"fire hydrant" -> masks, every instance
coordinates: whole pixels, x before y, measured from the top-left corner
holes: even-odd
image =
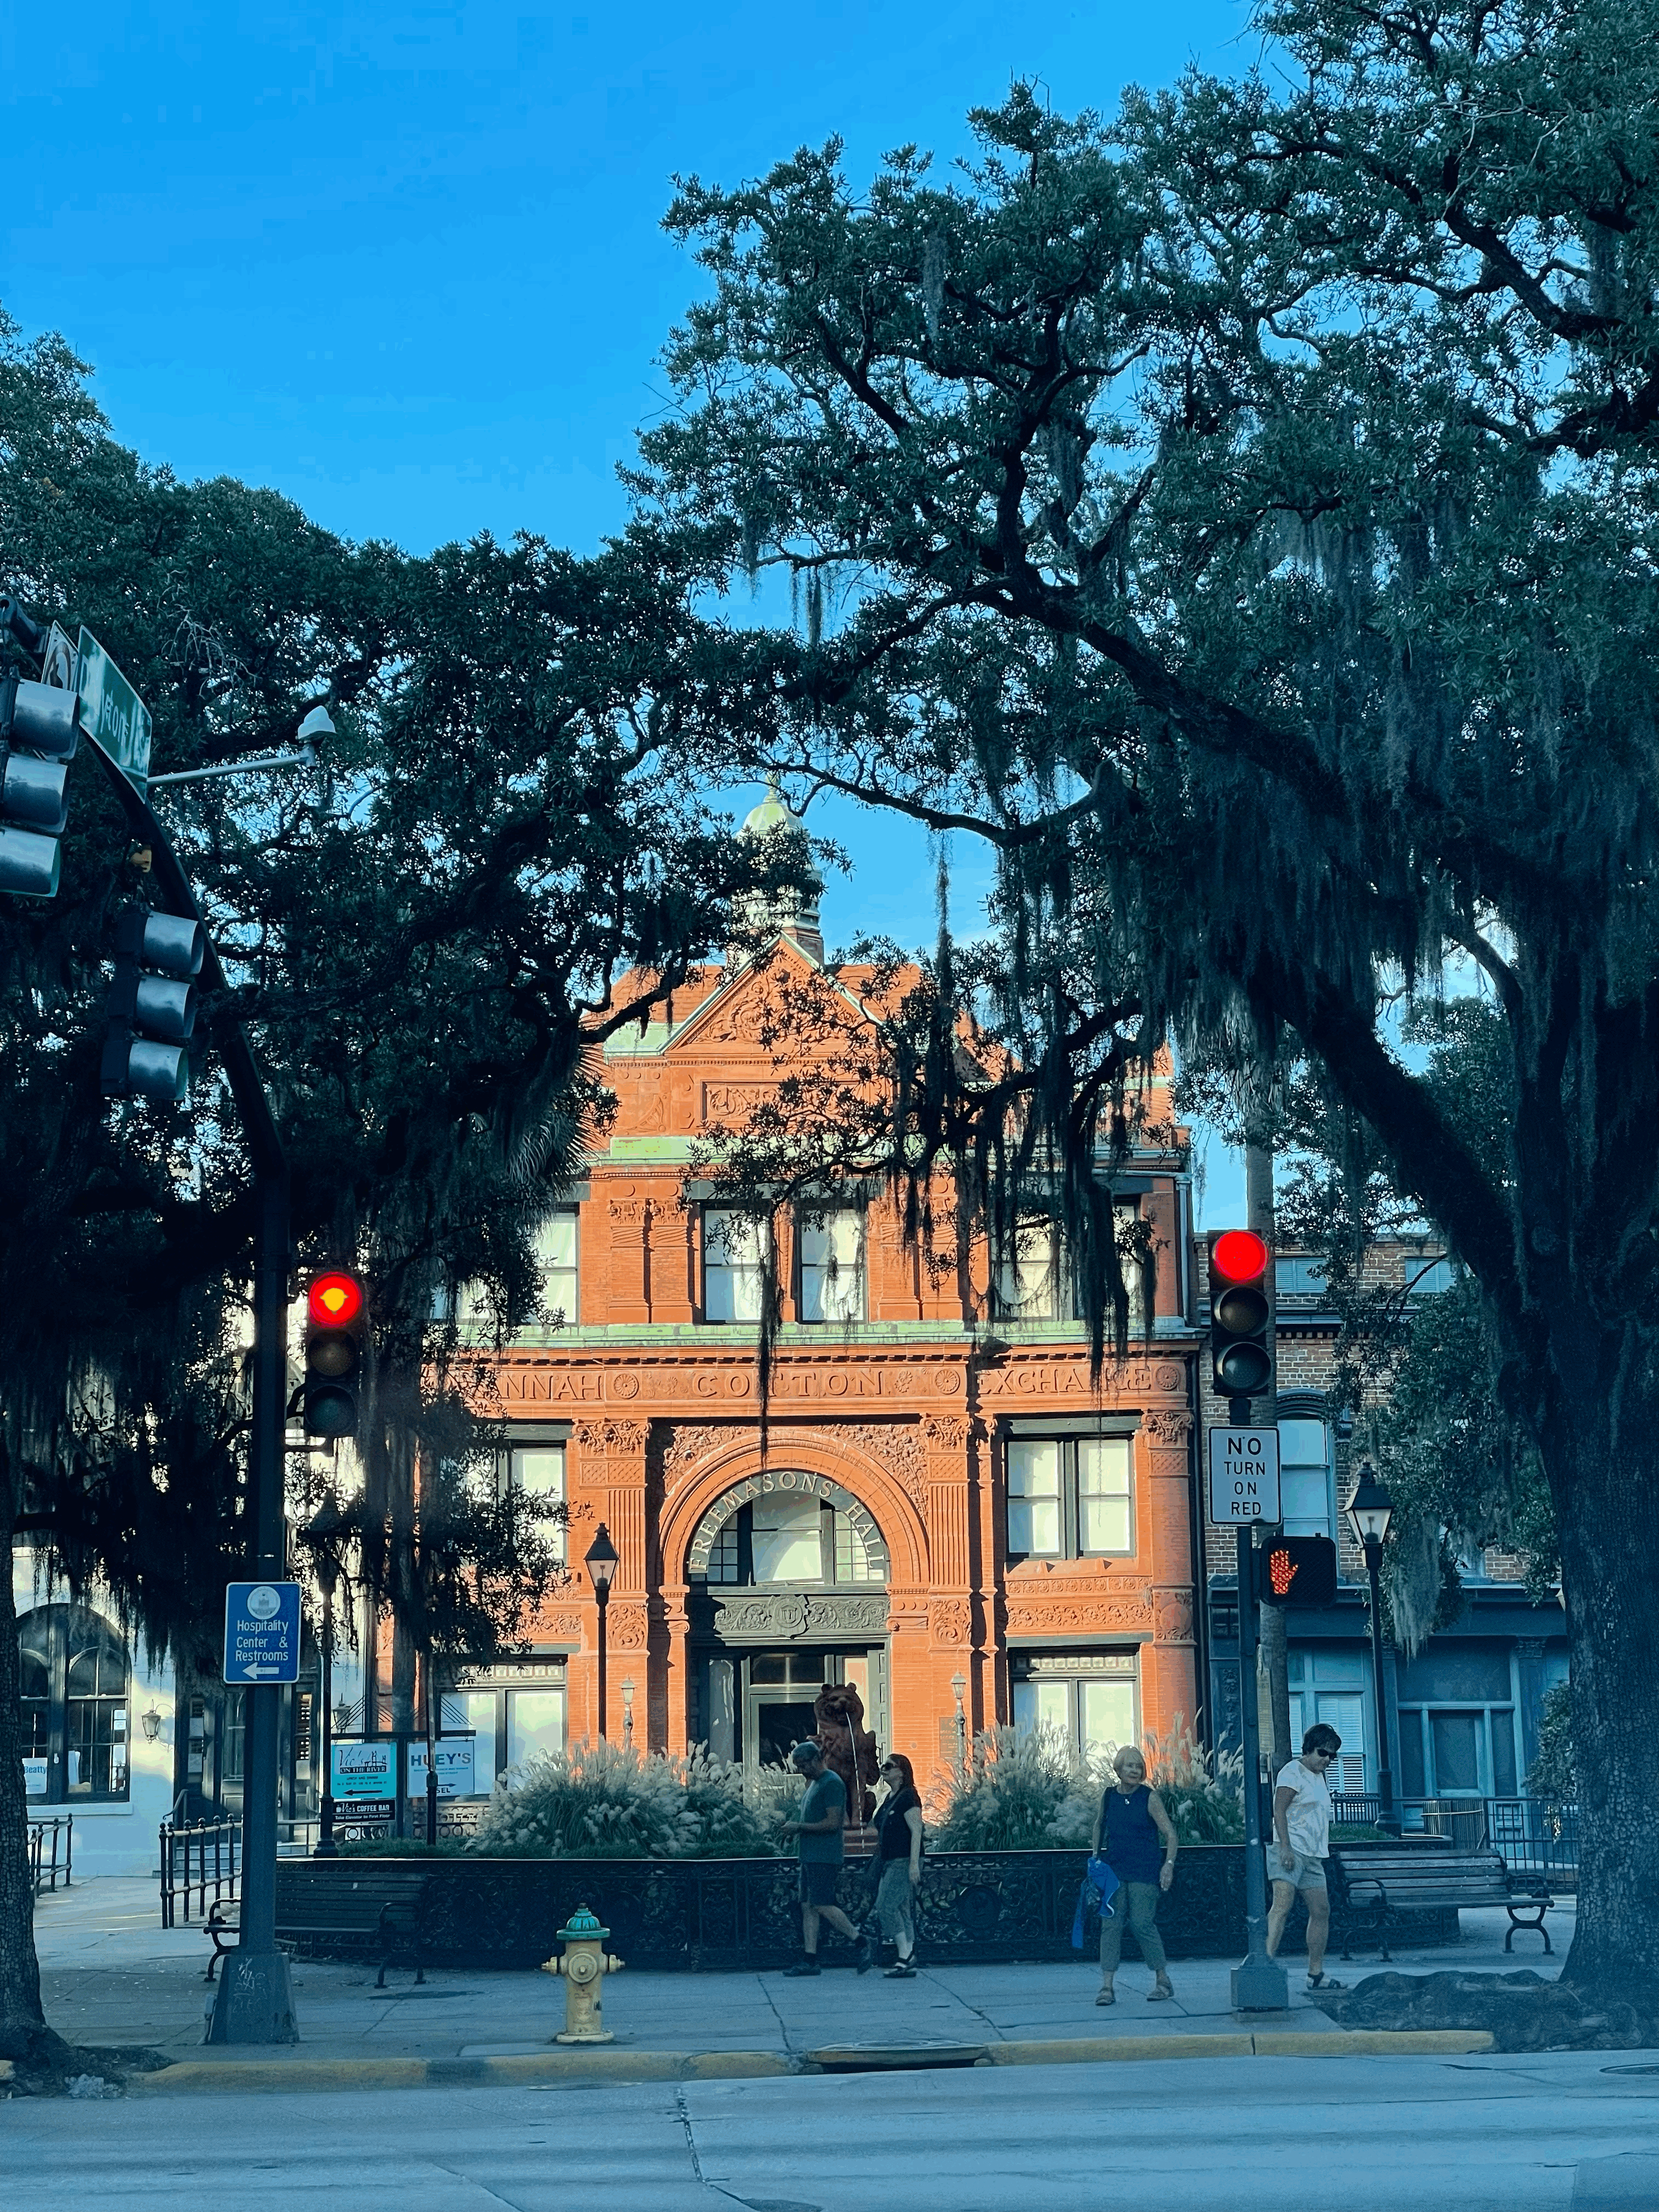
[[[607,2042],[615,2039],[602,2023],[603,1976],[623,1969],[623,1961],[605,1953],[602,1946],[610,1934],[584,1903],[571,1917],[568,1924],[555,1932],[566,1947],[563,1955],[544,1962],[542,1971],[564,1976],[567,1996],[566,2027],[553,2039],[562,2044]]]

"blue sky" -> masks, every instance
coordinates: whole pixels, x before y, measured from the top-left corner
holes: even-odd
[[[187,478],[222,472],[283,490],[328,527],[422,550],[453,538],[526,528],[586,551],[624,517],[615,469],[663,397],[657,356],[697,276],[659,227],[676,172],[732,183],[805,144],[841,134],[855,176],[891,146],[915,141],[946,161],[968,150],[967,108],[998,100],[1013,75],[1039,77],[1058,108],[1110,107],[1126,82],[1170,82],[1190,58],[1231,71],[1255,52],[1236,0],[1194,0],[1176,9],[961,0],[953,7],[714,0],[702,9],[465,0],[422,6],[157,5],[7,11],[0,20],[0,187],[6,216],[0,301],[27,334],[58,328],[95,369],[94,388],[120,439]],[[933,930],[933,865],[919,832],[846,807],[814,822],[854,852],[855,877],[831,884],[824,919],[832,941],[868,928],[915,944]],[[984,878],[974,854],[957,850],[955,878],[965,907]],[[1212,1163],[1211,1218],[1223,1188],[1220,1159]]]

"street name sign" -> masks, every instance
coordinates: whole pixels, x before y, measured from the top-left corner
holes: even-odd
[[[78,678],[81,726],[89,738],[143,795],[147,794],[151,741],[151,716],[118,666],[84,626],[79,632]]]
[[[1208,1430],[1209,1464],[1208,1520],[1213,1525],[1277,1524],[1281,1517],[1279,1434],[1276,1427],[1231,1425]]]
[[[228,1684],[293,1684],[298,1680],[301,1642],[300,1588],[298,1582],[266,1580],[228,1584],[226,1594],[223,1680]]]

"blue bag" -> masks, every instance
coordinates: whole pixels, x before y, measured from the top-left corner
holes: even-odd
[[[1079,1952],[1084,1948],[1085,1912],[1091,1905],[1103,1915],[1115,1911],[1112,1900],[1121,1884],[1112,1868],[1103,1859],[1091,1856],[1079,1893],[1072,1933],[1072,1948]]]

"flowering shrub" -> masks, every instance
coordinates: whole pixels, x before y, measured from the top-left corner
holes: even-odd
[[[966,1766],[946,1775],[942,1814],[931,1839],[937,1850],[981,1850],[1087,1847],[1103,1792],[1112,1781],[1111,1745],[1080,1750],[1070,1739],[1054,1730],[1017,1731],[1005,1727],[987,1730],[975,1739]],[[1178,1716],[1167,1738],[1146,1737],[1149,1781],[1158,1789],[1182,1843],[1209,1843],[1243,1839],[1242,1760],[1237,1753],[1211,1753],[1198,1743],[1183,1717]]]
[[[778,1822],[789,1816],[757,1783],[746,1795],[741,1770],[711,1758],[701,1746],[684,1759],[600,1742],[537,1757],[504,1778],[485,1809],[470,1850],[483,1855],[584,1858],[771,1856],[779,1848]]]

